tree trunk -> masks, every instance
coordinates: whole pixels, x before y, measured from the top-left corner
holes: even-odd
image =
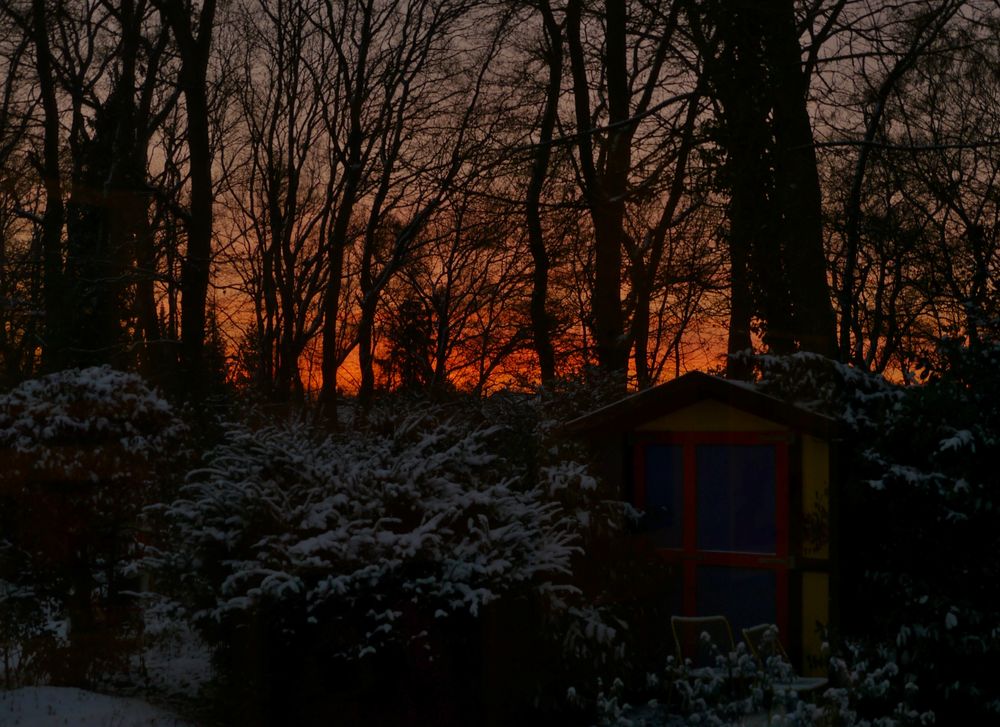
[[[533,259],[532,286],[530,310],[534,347],[539,362],[540,376],[543,385],[550,383],[555,377],[555,356],[552,341],[551,321],[546,310],[550,259],[545,244],[540,211],[540,199],[551,155],[551,143],[557,117],[562,75],[563,55],[561,31],[547,0],[543,0],[540,6],[548,46],[547,59],[549,72],[545,103],[539,131],[539,138],[526,195],[526,212],[530,251]]]
[[[181,366],[189,384],[197,389],[207,378],[205,368],[206,306],[210,273],[214,202],[207,79],[208,65],[214,27],[216,0],[204,0],[196,22],[183,0],[154,0],[174,34],[180,52],[181,66],[179,76],[181,88],[185,99],[190,173],[190,213],[187,220],[187,250],[181,265]]]
[[[829,292],[822,229],[822,202],[813,136],[807,105],[808,80],[802,72],[800,46],[795,25],[794,9],[791,0],[770,0],[760,4],[772,100],[775,159],[775,195],[774,204],[793,312],[793,336],[800,349],[832,357],[837,357],[836,324]]]
[[[345,186],[344,197],[338,210],[329,237],[329,278],[322,306],[323,315],[322,334],[321,388],[319,398],[319,402],[326,419],[331,426],[335,426],[337,419],[336,409],[337,373],[339,366],[339,353],[337,347],[337,316],[338,312],[348,225],[351,217],[353,206],[347,199],[348,195],[353,195],[353,176],[349,176]]]
[[[336,427],[337,416],[336,411],[337,373],[340,362],[337,346],[337,320],[345,253],[348,243],[348,232],[360,183],[361,145],[362,137],[360,127],[360,102],[352,110],[352,130],[349,140],[349,152],[344,189],[329,237],[329,279],[323,303],[322,348],[320,405],[329,424]]]
[[[729,243],[730,271],[730,317],[728,329],[726,374],[728,378],[739,379],[749,379],[751,372],[748,363],[740,358],[739,354],[752,351],[751,327],[752,313],[752,300],[749,283],[748,266],[748,252],[745,238],[741,235],[730,234]]]
[[[57,370],[64,365],[63,294],[62,230],[64,222],[59,147],[60,116],[55,91],[46,15],[45,0],[33,0],[32,8],[38,82],[44,115],[43,124],[43,157],[42,162],[46,204],[42,227],[42,258],[45,332],[42,353],[44,370]]]
[[[197,67],[182,75],[185,87],[184,92],[186,102],[191,173],[191,204],[186,255],[182,263],[181,286],[181,347],[183,368],[196,382],[204,376],[204,346],[206,327],[206,307],[210,270],[213,221],[212,156],[210,147],[207,94],[204,87],[207,69],[207,47],[204,59],[199,59]]]
[[[603,168],[599,171],[594,163],[590,103],[590,93],[581,32],[582,0],[572,0],[567,7],[566,29],[572,76],[580,164],[585,196],[593,224],[595,269],[592,294],[593,332],[600,369],[614,378],[622,392],[626,387],[629,346],[624,333],[621,299],[621,278],[624,212],[631,153],[632,126],[627,123],[630,115],[630,95],[627,76],[626,7],[620,0],[605,0],[606,35],[606,76],[609,122],[607,147],[603,152]]]
[[[375,288],[372,276],[372,246],[367,244],[360,271],[360,288],[362,292],[361,312],[358,327],[358,361],[360,373],[360,380],[358,392],[358,401],[362,409],[367,411],[373,399],[375,388],[374,363],[374,327],[375,309],[378,299],[378,292]]]

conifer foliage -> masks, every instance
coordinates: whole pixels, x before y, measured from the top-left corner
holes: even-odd
[[[366,692],[365,673],[395,694],[396,707],[427,715],[447,704],[457,709],[456,724],[483,710],[483,700],[507,700],[483,690],[540,690],[539,671],[519,687],[510,684],[527,659],[538,661],[571,647],[590,660],[593,649],[613,651],[614,629],[603,626],[601,613],[584,607],[572,571],[600,509],[597,483],[584,465],[571,461],[533,462],[534,433],[513,431],[510,420],[488,423],[477,403],[464,399],[447,406],[397,402],[391,411],[373,412],[352,431],[333,435],[302,418],[259,427],[231,424],[173,502],[154,508],[150,516],[163,523],[164,541],[151,548],[147,562],[155,568],[161,589],[180,601],[215,651],[216,664],[238,694],[231,701],[273,716],[292,708],[302,720],[346,719],[351,706],[378,711],[379,698]],[[558,620],[561,625],[546,634],[542,627]],[[516,643],[526,651],[509,653]],[[500,664],[510,655],[510,670]]]

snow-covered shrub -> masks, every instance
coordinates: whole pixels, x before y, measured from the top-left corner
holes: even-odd
[[[7,466],[5,479],[46,477],[54,480],[80,482],[134,481],[137,475],[149,477],[148,466],[163,457],[164,450],[175,446],[185,428],[168,403],[139,376],[104,366],[61,371],[38,379],[27,380],[0,397],[0,444]]]
[[[571,576],[587,523],[574,505],[596,488],[594,480],[581,465],[530,467],[514,456],[513,430],[476,412],[469,403],[415,411],[398,410],[395,422],[371,415],[364,428],[331,436],[302,420],[254,428],[234,423],[191,475],[179,498],[150,512],[170,533],[160,549],[148,559],[159,567],[163,585],[171,576],[187,598],[192,618],[217,647],[220,662],[237,671],[266,659],[266,671],[300,672],[307,664],[317,674],[385,668],[388,660],[412,672],[483,671],[483,649],[505,652],[529,638],[561,642],[559,634],[544,634],[541,623],[556,611],[567,618],[580,598]],[[273,674],[240,675],[243,681],[273,684]]]
[[[620,395],[612,382],[598,378],[589,381],[561,380],[548,385],[528,409],[533,427],[521,427],[532,432],[540,480],[551,482],[550,492],[576,521],[581,534],[583,553],[574,561],[574,581],[581,593],[568,602],[548,629],[561,639],[559,682],[553,681],[549,693],[561,697],[569,685],[589,683],[598,677],[613,685],[617,679],[631,685],[662,662],[663,655],[674,648],[668,622],[679,595],[673,591],[675,580],[671,565],[662,559],[646,538],[635,538],[642,513],[623,500],[620,490],[593,473],[602,472],[601,466],[589,466],[589,453],[579,440],[566,438],[560,433],[565,422],[614,401]],[[521,421],[525,407],[519,417],[514,411],[503,418]]]
[[[526,487],[487,451],[491,429],[465,433],[443,424],[422,428],[418,419],[409,419],[389,438],[318,439],[314,431],[301,424],[276,425],[253,431],[241,426],[230,427],[225,442],[208,454],[206,466],[192,473],[182,498],[168,506],[166,513],[195,562],[218,570],[201,572],[216,598],[194,617],[218,621],[233,611],[245,611],[265,602],[298,601],[309,619],[346,618],[362,629],[338,645],[341,656],[356,658],[390,640],[418,638],[396,621],[415,606],[435,619],[466,611],[473,616],[508,590],[524,587],[558,588],[556,581],[568,575],[574,538],[539,485]]]
[[[305,419],[279,423],[234,424],[189,477],[180,497],[149,512],[164,538],[149,560],[158,566],[157,587],[184,601],[190,615],[216,647],[218,664],[246,689],[229,703],[249,702],[268,689],[279,696],[285,682],[299,694],[316,678],[352,686],[379,684],[403,709],[408,700],[468,701],[514,722],[519,714],[566,709],[562,697],[568,685],[594,679],[599,674],[627,676],[661,657],[671,596],[663,562],[626,533],[639,515],[619,499],[620,493],[593,475],[580,444],[558,437],[560,419],[580,413],[573,401],[584,394],[573,390],[533,396],[502,391],[485,399],[457,394],[381,398],[368,411],[341,407],[343,430],[333,435]],[[323,712],[349,724],[351,705]],[[328,686],[319,700],[336,701]]]
[[[22,383],[0,397],[0,532],[6,540],[5,557],[0,558],[0,589],[9,594],[30,592],[37,601],[54,600],[69,620],[70,649],[66,656],[66,680],[80,682],[92,678],[97,643],[91,643],[114,612],[120,590],[127,585],[123,569],[135,540],[135,529],[141,508],[155,499],[162,477],[161,464],[176,457],[184,427],[166,402],[138,376],[101,367],[63,371]],[[10,594],[0,601],[0,608],[11,611],[19,600]]]
[[[984,724],[1000,720],[1000,687],[994,677],[1000,646],[1000,622],[996,613],[1000,595],[1000,530],[996,522],[1000,507],[997,468],[1000,456],[1000,344],[970,349],[955,342],[945,342],[938,357],[945,365],[925,371],[926,384],[909,388],[900,406],[885,421],[879,437],[865,452],[861,479],[867,498],[857,523],[871,535],[861,540],[854,563],[866,570],[866,588],[858,593],[858,613],[867,611],[868,624],[899,649],[901,667],[918,672],[922,685],[934,684],[933,707],[946,723]]]
[[[830,659],[830,682],[824,689],[811,694],[799,693],[789,687],[795,677],[790,665],[775,656],[762,666],[742,645],[738,644],[734,652],[716,654],[714,669],[694,668],[689,661],[682,664],[669,657],[664,668],[647,674],[643,684],[631,689],[619,680],[613,680],[609,689],[598,679],[592,698],[573,688],[566,698],[577,705],[590,700],[597,724],[618,727],[680,727],[684,725],[703,725],[715,727],[734,727],[765,722],[776,727],[915,727],[935,724],[935,714],[915,708],[918,686],[913,678],[904,674],[895,661],[897,654],[891,650],[868,652],[856,645],[848,645],[843,656]]]
[[[922,709],[932,709],[946,723],[986,724],[1000,719],[1000,690],[994,677],[1000,645],[1000,627],[996,606],[1000,599],[1000,530],[997,526],[1000,498],[996,475],[1000,449],[1000,345],[983,343],[971,348],[957,341],[943,341],[934,363],[921,371],[919,385],[901,386],[814,355],[760,358],[761,389],[839,418],[844,426],[839,458],[843,481],[840,501],[843,628],[846,634],[899,652],[896,661],[903,674],[916,675],[923,686],[920,696]]]
[[[760,391],[790,401],[800,406],[834,418],[852,432],[866,436],[880,428],[887,417],[896,411],[905,397],[905,390],[882,377],[864,372],[820,355],[806,352],[801,352],[786,356],[762,355],[751,357],[758,376],[753,385]]]

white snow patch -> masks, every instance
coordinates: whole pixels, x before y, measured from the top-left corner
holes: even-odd
[[[939,451],[958,450],[968,447],[973,452],[975,452],[975,439],[973,433],[969,430],[956,430],[952,436],[941,440],[939,446]]]
[[[147,618],[147,642],[142,661],[149,682],[160,693],[180,695],[193,698],[197,695],[202,687],[212,677],[211,656],[210,649],[187,624],[177,621],[156,623],[151,626]]]
[[[109,725],[124,727],[154,726],[161,727],[191,727],[190,723],[138,699],[104,695],[75,688],[43,686],[22,688],[11,691],[0,691],[0,724],[13,727],[47,727],[53,725],[73,725],[77,727],[102,727]]]

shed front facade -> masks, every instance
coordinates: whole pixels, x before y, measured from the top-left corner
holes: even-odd
[[[692,373],[632,396],[572,422],[569,430],[592,441],[603,453],[608,476],[619,480],[624,496],[644,512],[641,536],[650,539],[670,568],[674,581],[672,611],[680,615],[726,615],[735,629],[763,623],[776,623],[798,667],[807,673],[822,670],[820,627],[829,625],[833,614],[831,592],[831,518],[836,500],[831,469],[835,424],[832,420],[760,393],[748,386],[699,373]]]

